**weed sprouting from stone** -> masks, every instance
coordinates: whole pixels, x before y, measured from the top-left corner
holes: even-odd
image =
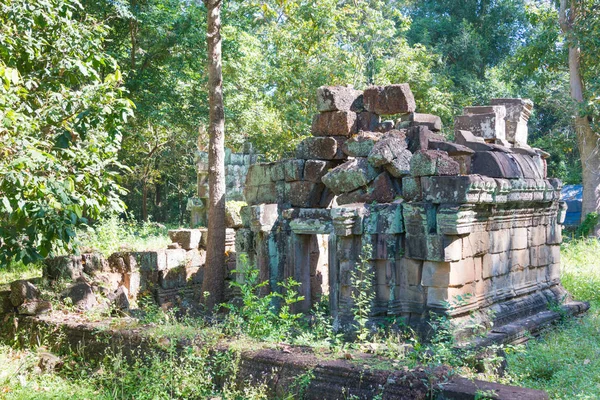
[[[370,334],[370,330],[367,325],[370,317],[375,296],[373,288],[374,273],[371,266],[370,261],[372,254],[372,246],[369,244],[365,244],[362,249],[358,264],[352,272],[350,280],[353,290],[351,296],[353,303],[352,311],[356,328],[357,339],[360,343],[366,341]]]

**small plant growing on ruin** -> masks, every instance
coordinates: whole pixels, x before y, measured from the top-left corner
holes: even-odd
[[[240,269],[233,272],[243,275],[242,282],[230,282],[231,286],[239,290],[239,300],[222,305],[230,311],[226,325],[226,329],[230,330],[234,327],[238,330],[254,338],[262,339],[283,340],[289,337],[292,331],[296,329],[301,314],[292,312],[293,304],[303,300],[304,296],[299,296],[297,288],[301,285],[291,277],[283,282],[278,283],[282,293],[272,292],[262,295],[262,289],[268,287],[268,281],[259,282],[259,272],[257,268],[249,264],[246,258],[242,256]]]
[[[365,341],[368,337],[370,332],[367,326],[368,320],[371,313],[373,302],[375,295],[373,288],[374,274],[369,261],[372,256],[372,246],[369,244],[365,244],[362,249],[359,259],[359,263],[351,274],[351,284],[353,288],[351,296],[353,302],[353,306],[352,310],[357,330],[357,340],[361,342]]]

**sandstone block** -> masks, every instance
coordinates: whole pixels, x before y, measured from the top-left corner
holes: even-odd
[[[387,173],[381,173],[365,188],[362,187],[351,192],[342,193],[337,199],[338,205],[357,203],[369,203],[373,202],[382,203],[387,203],[393,201],[397,193],[391,180]]]
[[[491,254],[491,268],[492,270],[491,275],[495,277],[496,276],[507,274],[510,272],[510,267],[509,252],[504,252],[500,253]]]
[[[241,209],[246,203],[239,201],[226,201],[225,210],[225,220],[227,228],[239,228],[243,226],[242,218],[241,213]]]
[[[382,166],[391,162],[396,158],[403,156],[402,151],[406,149],[407,145],[405,133],[401,131],[394,130],[385,134],[374,144],[372,149],[369,154],[368,159],[371,164],[375,167]]]
[[[505,124],[506,110],[504,106],[476,106],[472,107],[465,107],[464,112],[465,115],[455,117],[455,130],[466,130],[471,132],[475,135],[489,140],[506,139],[505,128]]]
[[[405,84],[396,84],[383,87],[379,86],[371,86],[364,90],[364,105],[366,110],[381,115],[388,115],[414,112],[416,107],[415,101],[409,85]]]
[[[336,194],[341,194],[345,192],[350,192],[359,188],[365,186],[377,177],[378,173],[368,162],[366,158],[357,158],[353,160],[350,160],[339,166],[331,170],[321,178],[323,183]]]
[[[349,111],[360,105],[357,103],[362,103],[362,92],[351,87],[339,86],[322,86],[317,89],[317,107],[320,112],[331,111]],[[361,104],[359,108],[363,108]]]
[[[442,128],[442,122],[440,117],[435,115],[430,114],[416,113],[411,113],[401,117],[396,124],[396,129],[403,129],[408,128],[414,126],[425,126],[430,130],[436,132],[440,131]]]
[[[177,268],[185,264],[187,251],[184,249],[165,249],[166,263],[166,269],[172,269]]]
[[[357,135],[353,136],[342,144],[342,151],[346,154],[353,157],[368,157],[376,142],[379,141],[383,134],[376,132],[362,131]]]
[[[511,249],[526,249],[528,246],[528,229],[524,227],[519,228],[513,228],[511,235]]]
[[[394,125],[394,121],[390,120],[384,120],[386,121],[382,121],[378,126],[377,131],[382,133],[386,133],[394,129],[395,123]]]
[[[439,262],[425,261],[423,264],[422,285],[429,287],[458,287],[475,280],[475,266],[473,258],[469,258],[456,262]]]
[[[525,248],[526,249],[513,250],[510,254],[510,271],[517,270],[521,270],[528,267],[530,264],[530,253],[529,249]]]
[[[341,150],[341,146],[346,138],[336,136],[338,137],[309,137],[300,142],[296,150],[296,157],[300,159],[335,160],[340,160],[344,158],[344,154]]]
[[[447,303],[455,302],[459,296],[467,300],[460,305],[460,306],[453,309],[452,313],[460,313],[464,312],[461,309],[476,301],[476,296],[474,296],[476,289],[475,283],[470,283],[459,287],[430,287],[427,291],[427,306],[433,308],[446,309]],[[467,298],[470,294],[471,296]]]
[[[542,225],[537,225],[539,226],[531,227],[527,228],[528,234],[528,247],[540,246],[546,244],[546,226]]]
[[[409,285],[416,286],[421,284],[423,264],[423,261],[402,257],[401,259],[396,261],[397,281],[399,285]]]
[[[522,178],[523,176],[518,164],[512,156],[507,153],[504,153],[492,151],[478,151],[473,156],[472,160],[471,173],[475,174],[479,174],[490,177],[499,178]]]
[[[497,99],[491,99],[490,104],[495,105],[501,105],[505,107],[506,111],[506,116],[505,120],[506,128],[506,138],[508,142],[512,143],[527,144],[528,130],[527,124],[533,108],[533,104],[530,99],[508,98],[499,98]]]
[[[428,140],[428,150],[436,150],[445,151],[448,155],[452,156],[471,155],[475,153],[475,151],[466,146],[454,143],[444,141],[432,140]]]
[[[417,177],[406,176],[402,178],[402,194],[404,199],[408,201],[422,201],[422,195],[421,178]]]
[[[28,315],[30,316],[42,314],[48,312],[52,309],[52,305],[49,301],[39,300],[31,300],[33,301],[28,301],[20,305],[17,309],[18,314],[23,315]]]
[[[412,176],[422,176],[441,175],[450,176],[459,174],[459,167],[458,163],[451,159],[445,152],[432,150],[427,150],[423,151],[421,150],[413,155],[410,162],[410,171]]]
[[[178,243],[181,247],[183,249],[189,250],[194,248],[198,248],[201,238],[202,234],[200,230],[196,229],[177,229],[175,230],[169,230],[168,234],[170,239],[174,243]]]
[[[311,132],[314,136],[349,136],[358,132],[357,116],[356,113],[349,111],[331,111],[329,112],[324,112],[314,115],[312,123]]]
[[[11,302],[14,307],[18,307],[25,302],[37,300],[39,299],[40,293],[39,289],[31,283],[25,280],[16,280],[18,281],[13,281],[10,285],[11,292],[9,298]]]
[[[408,142],[408,149],[413,153],[414,153],[420,150],[429,150],[429,141],[434,141],[441,142],[446,141],[444,137],[431,131],[425,126],[415,126],[408,129],[406,135]]]
[[[359,131],[365,131],[374,132],[378,130],[380,123],[380,116],[374,113],[366,111],[357,113],[357,127]]]
[[[303,179],[303,175],[305,164],[305,160],[301,159],[293,159],[289,160],[282,161],[284,172],[284,178],[286,182],[298,181]]]
[[[318,207],[324,187],[323,183],[317,183],[306,181],[298,181],[287,183],[289,186],[289,193],[288,198],[291,205],[295,207],[306,207],[304,208]]]
[[[498,253],[510,251],[512,239],[511,235],[511,231],[507,229],[502,229],[489,232],[490,240],[490,253]]]
[[[396,178],[400,178],[406,176],[410,174],[410,161],[412,158],[412,153],[406,149],[402,149],[402,150],[398,152],[397,157],[393,159],[390,163],[384,166],[387,172],[392,176]]]
[[[562,226],[558,224],[550,224],[546,226],[546,243],[549,244],[558,244],[562,243]]]
[[[303,173],[303,178],[307,181],[316,183],[320,183],[322,178],[328,171],[336,166],[336,164],[330,161],[320,160],[306,160]]]
[[[66,289],[62,296],[63,299],[69,298],[72,305],[82,310],[89,310],[95,307],[98,303],[97,299],[93,292],[92,287],[88,284],[84,282],[77,282]]]

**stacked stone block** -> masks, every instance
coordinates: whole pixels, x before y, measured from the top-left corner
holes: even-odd
[[[302,284],[305,296],[310,296],[314,270],[306,255],[308,235],[329,235],[328,264],[316,266],[329,276],[330,309],[343,327],[352,321],[352,293],[351,276],[367,243],[373,250],[369,260],[375,274],[373,283],[376,296],[372,318],[400,316],[416,327],[424,327],[430,311],[445,312],[457,322],[476,313],[481,323],[505,324],[544,310],[549,303],[559,301],[565,293],[559,282],[559,245],[561,241],[562,209],[559,203],[561,181],[547,178],[545,159],[549,154],[526,145],[526,122],[531,110],[531,101],[518,99],[495,99],[490,106],[466,107],[464,116],[457,117],[454,143],[439,134],[441,122],[437,116],[416,113],[410,88],[404,84],[367,88],[363,93],[347,87],[323,87],[318,90],[318,113],[313,120],[312,136],[301,143],[297,151],[297,159],[253,166],[246,181],[249,204],[244,230],[254,235],[237,250],[245,252],[260,266],[262,276],[277,290],[277,283],[291,275]],[[294,190],[303,191],[307,202],[294,201],[302,194],[290,192],[289,183],[296,183]],[[316,185],[303,188],[297,183],[306,181]],[[317,172],[308,178],[308,164]],[[307,311],[311,305],[307,300],[300,310]],[[380,120],[394,114],[398,120]]]

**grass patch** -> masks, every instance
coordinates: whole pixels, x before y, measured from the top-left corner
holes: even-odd
[[[565,322],[560,328],[547,333],[538,340],[529,342],[524,352],[509,355],[507,359],[508,363],[508,378],[511,383],[547,391],[551,399],[600,399],[600,270],[600,240],[587,238],[567,241],[561,247],[562,265],[562,283],[575,299],[591,302],[591,309],[585,316]]]

